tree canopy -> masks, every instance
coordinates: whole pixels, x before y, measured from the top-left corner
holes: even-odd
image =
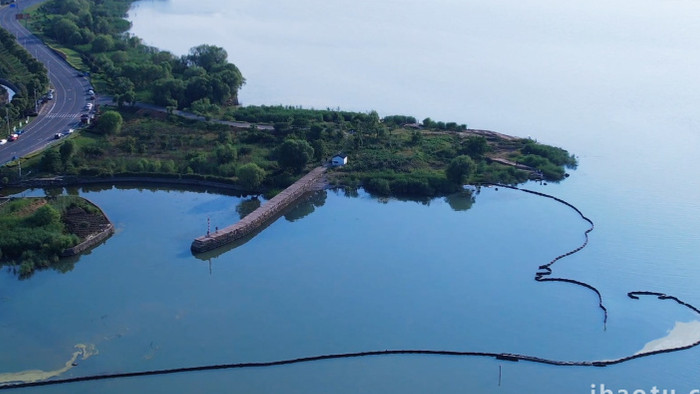
[[[238,176],[239,182],[241,186],[248,190],[256,190],[262,183],[265,177],[265,171],[256,164],[254,163],[248,163],[238,168]]]
[[[228,62],[228,54],[224,48],[206,44],[192,47],[187,55],[178,57],[168,52],[144,45],[140,39],[128,33],[129,23],[124,17],[130,3],[119,0],[53,0],[45,3],[40,9],[42,13],[33,19],[34,27],[40,30],[47,36],[79,52],[90,70],[92,78],[105,81],[109,93],[122,98],[121,102],[131,102],[126,98],[131,97],[164,106],[172,106],[183,109],[203,99],[209,99],[212,105],[220,106],[237,103],[238,91],[245,82],[240,70],[233,64]]]
[[[297,172],[301,171],[314,156],[314,149],[307,141],[296,139],[288,139],[279,146],[277,155],[278,157],[278,163],[284,168],[291,169]]]
[[[476,169],[476,164],[468,155],[460,155],[451,160],[445,171],[446,177],[450,182],[461,185],[473,174]]]
[[[105,111],[100,117],[97,121],[95,128],[98,131],[104,134],[118,134],[121,130],[123,123],[123,119],[120,113],[116,111]]]

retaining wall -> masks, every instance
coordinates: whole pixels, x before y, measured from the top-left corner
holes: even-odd
[[[97,245],[105,240],[111,236],[115,232],[113,224],[109,224],[104,230],[96,234],[89,237],[81,243],[71,248],[66,249],[61,252],[61,257],[68,257],[76,255],[82,253],[87,250]]]
[[[108,223],[108,225],[100,232],[95,234],[91,234],[86,240],[71,248],[66,249],[61,252],[61,257],[70,257],[82,253],[91,248],[101,243],[114,234],[115,230],[113,225],[103,210],[91,201],[83,198],[99,210]]]

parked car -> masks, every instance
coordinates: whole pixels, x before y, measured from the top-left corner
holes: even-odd
[[[19,137],[19,135],[17,134],[11,134],[9,138],[9,141],[16,141]]]
[[[55,139],[60,139],[62,136],[62,134],[60,133],[55,133],[54,138]]]
[[[0,145],[3,145],[7,143],[7,139],[1,139],[0,141]]]

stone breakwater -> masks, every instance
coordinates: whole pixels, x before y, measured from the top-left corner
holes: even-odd
[[[213,250],[236,241],[253,234],[262,227],[277,217],[284,210],[296,202],[307,193],[317,189],[320,181],[326,170],[326,167],[317,167],[293,184],[260,207],[233,225],[212,232],[209,230],[207,234],[199,237],[194,240],[191,245],[191,251],[194,253],[201,253]]]

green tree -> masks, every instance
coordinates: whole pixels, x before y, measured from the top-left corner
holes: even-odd
[[[191,103],[201,99],[207,98],[211,96],[213,91],[211,86],[210,79],[205,76],[198,76],[189,80],[187,84],[185,96],[189,103]]]
[[[423,140],[423,135],[421,131],[415,130],[417,131],[413,131],[411,137],[411,143],[414,145],[419,145]]]
[[[40,162],[40,166],[42,170],[53,174],[57,174],[62,171],[61,158],[60,154],[54,148],[45,152]]]
[[[99,132],[105,134],[118,134],[121,130],[123,123],[123,119],[120,113],[115,111],[107,111],[101,115],[96,123],[95,129]]]
[[[488,144],[485,138],[481,136],[471,136],[466,138],[463,144],[463,151],[468,155],[475,158],[481,157],[481,156],[488,151]]]
[[[134,91],[133,90],[129,90],[119,95],[116,98],[118,107],[123,107],[124,104],[128,104],[132,106],[135,104],[136,100],[136,95]]]
[[[318,162],[322,161],[327,156],[328,152],[327,146],[325,142],[319,139],[312,141],[312,147],[314,150],[314,159]]]
[[[265,178],[265,170],[261,168],[255,163],[249,163],[242,166],[238,169],[238,176],[239,182],[244,189],[249,190],[255,190],[261,185]]]
[[[475,162],[467,155],[460,155],[451,160],[445,171],[446,176],[449,181],[455,184],[462,185],[474,172],[476,168]]]
[[[237,160],[237,153],[236,149],[233,145],[229,144],[221,144],[216,147],[215,154],[217,158],[217,162],[220,164],[224,164]]]
[[[153,98],[156,104],[161,105],[171,105],[171,100],[175,100],[176,103],[184,103],[186,86],[182,80],[171,78],[165,78],[156,81],[152,88],[153,94]]]
[[[33,225],[38,226],[46,226],[52,224],[56,224],[60,223],[60,219],[61,217],[60,212],[47,203],[36,210],[32,216],[28,219]]]
[[[61,160],[65,166],[66,165],[74,153],[75,151],[75,145],[72,140],[69,140],[64,143],[63,144],[59,149]]]
[[[307,142],[303,140],[293,139],[289,139],[279,146],[277,154],[278,158],[278,162],[282,167],[291,169],[297,172],[301,171],[313,157],[314,153],[313,147]]]
[[[225,49],[216,46],[203,44],[196,47],[191,48],[187,60],[193,64],[204,68],[207,72],[211,72],[216,68],[225,65],[227,62],[228,55]]]
[[[67,14],[69,13],[74,14],[78,14],[82,10],[89,10],[89,3],[83,0],[65,0],[58,2],[54,2],[58,6],[57,10],[59,14]]]
[[[50,34],[57,40],[62,43],[69,44],[78,44],[82,40],[82,36],[80,33],[80,29],[75,22],[69,19],[64,17],[60,17],[54,22],[52,24],[50,28]]]
[[[99,34],[92,42],[92,50],[95,52],[104,52],[111,51],[114,46],[114,41],[111,36],[104,34]]]

